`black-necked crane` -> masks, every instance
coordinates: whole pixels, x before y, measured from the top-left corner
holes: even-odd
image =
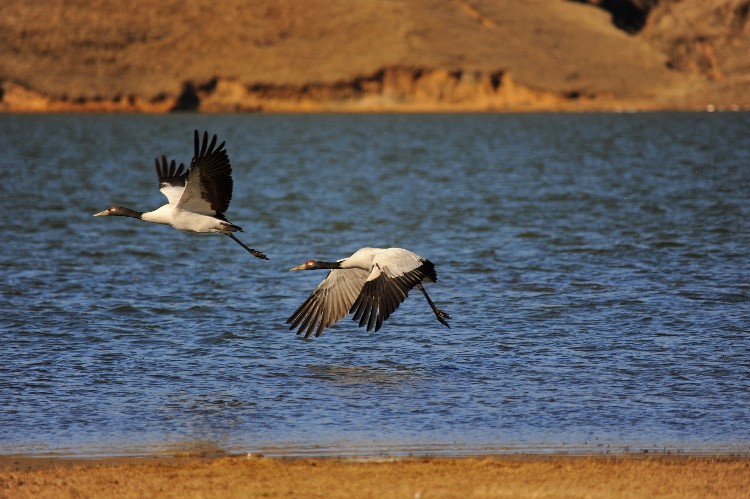
[[[265,254],[247,246],[236,237],[232,232],[241,232],[242,228],[229,222],[224,214],[228,207],[232,197],[233,185],[231,165],[225,147],[225,141],[216,148],[217,136],[213,135],[212,142],[208,143],[208,133],[204,131],[202,143],[198,132],[194,132],[194,155],[187,171],[184,171],[184,163],[177,166],[175,160],[168,162],[166,155],[156,159],[156,169],[159,180],[159,190],[167,197],[168,203],[153,211],[142,212],[119,206],[113,206],[93,216],[126,216],[150,222],[169,225],[180,230],[204,233],[221,233],[228,236],[253,255],[262,259],[268,259]]]
[[[409,291],[415,286],[422,292],[438,321],[449,328],[449,315],[436,307],[421,282],[437,282],[437,274],[432,262],[410,251],[400,248],[361,248],[349,257],[333,262],[311,260],[289,270],[331,269],[326,277],[287,321],[291,329],[298,328],[297,335],[304,331],[307,338],[315,331],[315,336],[320,336],[325,328],[331,326],[349,313],[354,313],[353,320],[358,321],[360,327],[367,326],[367,331],[378,331],[384,322],[407,297]]]

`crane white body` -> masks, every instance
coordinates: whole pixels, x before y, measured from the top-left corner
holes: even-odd
[[[446,320],[450,316],[436,307],[422,286],[422,282],[436,282],[437,276],[432,262],[408,250],[401,248],[373,248],[367,247],[359,250],[347,258],[332,262],[310,260],[290,270],[330,269],[329,273],[301,306],[290,317],[286,323],[291,323],[290,329],[298,328],[297,334],[304,332],[307,338],[314,332],[319,337],[325,328],[331,326],[350,312],[361,327],[367,325],[367,331],[380,329],[383,323],[407,297],[409,290],[416,286],[424,295],[437,318],[445,327],[450,327]]]
[[[259,258],[268,259],[263,253],[248,247],[234,236],[233,232],[241,232],[242,228],[227,221],[224,213],[228,208],[232,196],[233,182],[231,175],[231,165],[223,143],[216,147],[217,138],[215,134],[209,146],[208,134],[204,132],[202,144],[197,129],[194,136],[194,145],[195,151],[188,170],[183,172],[184,164],[177,165],[173,159],[169,164],[165,156],[156,160],[156,170],[159,177],[159,187],[169,203],[149,212],[141,212],[127,208],[114,206],[93,216],[126,216],[154,223],[169,225],[179,230],[202,233],[223,233],[231,238],[249,252]]]
[[[231,232],[232,224],[227,223],[212,216],[196,213],[183,209],[176,204],[166,204],[154,211],[143,213],[142,220],[149,222],[168,225],[180,230],[201,233],[220,232],[222,233]]]

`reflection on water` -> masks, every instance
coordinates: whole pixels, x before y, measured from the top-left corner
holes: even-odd
[[[402,455],[423,453],[687,451],[747,452],[750,438],[750,260],[750,150],[745,146],[750,114],[653,114],[629,115],[356,115],[0,116],[2,240],[0,248],[0,353],[0,453],[105,454],[255,452],[270,454]],[[434,301],[453,317],[452,330],[440,327],[419,293],[406,300],[377,334],[367,334],[347,317],[315,340],[304,340],[286,329],[285,320],[324,276],[322,272],[299,275],[286,270],[311,258],[337,260],[364,246],[401,246],[435,261],[440,282],[428,288]],[[149,211],[163,203],[150,161],[162,153],[189,162],[193,128],[208,129],[224,138],[235,170],[235,194],[227,217],[246,229],[241,239],[270,255],[270,262],[256,260],[223,236],[189,234],[133,220],[91,217],[113,203]]]

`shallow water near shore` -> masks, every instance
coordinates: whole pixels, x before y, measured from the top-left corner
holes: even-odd
[[[220,450],[283,455],[474,454],[501,452],[750,452],[750,113],[649,113],[641,114],[421,115],[0,115],[2,243],[0,247],[0,454],[130,455]],[[305,340],[287,329],[284,322],[326,274],[287,270],[311,258],[333,261],[366,246],[403,246],[435,262],[440,281],[426,288],[438,306],[452,315],[450,330],[437,323],[420,293],[414,291],[377,333],[366,333],[347,317],[316,339]],[[270,261],[256,260],[224,236],[191,234],[131,219],[91,217],[114,203],[147,211],[162,205],[152,159],[162,154],[189,163],[195,127],[226,139],[236,185],[227,218],[244,229],[239,238],[270,256]]]

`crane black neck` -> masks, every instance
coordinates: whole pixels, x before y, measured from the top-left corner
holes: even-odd
[[[341,262],[331,262],[319,261],[315,261],[315,267],[319,269],[338,269],[342,268],[341,266]]]
[[[118,206],[114,215],[119,216],[124,216],[141,219],[144,212],[137,211],[126,207],[122,207]]]

